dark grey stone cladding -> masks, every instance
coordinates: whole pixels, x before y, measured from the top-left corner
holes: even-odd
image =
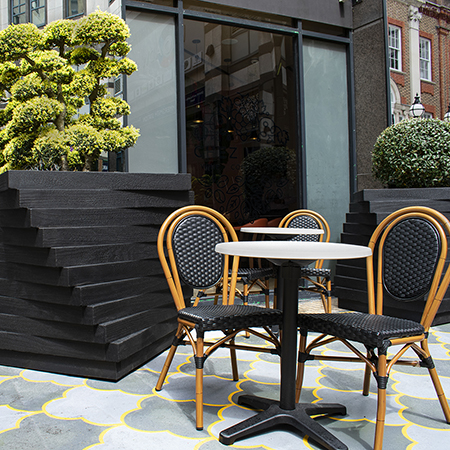
[[[401,208],[411,206],[425,206],[438,210],[450,219],[450,188],[422,188],[420,189],[368,189],[357,192],[353,197],[346,219],[341,236],[341,242],[353,244],[367,245],[373,232],[378,224],[391,213]],[[356,260],[342,260],[337,263],[334,283],[335,294],[339,300],[339,306],[345,308],[353,310],[367,312],[367,295],[365,261],[363,258]],[[414,302],[402,303],[386,296],[384,303],[384,314],[402,317],[419,321],[423,310],[423,301],[419,300]],[[447,291],[433,324],[437,325],[450,322],[450,295]]]
[[[158,354],[170,345],[176,325],[176,311],[157,255],[156,242],[160,225],[173,210],[193,202],[190,174],[147,174],[12,171],[0,175],[0,364],[94,378],[117,380]]]

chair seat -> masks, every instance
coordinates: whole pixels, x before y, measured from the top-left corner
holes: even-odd
[[[206,331],[228,329],[235,329],[273,325],[280,325],[282,321],[282,311],[275,309],[263,308],[256,306],[234,305],[200,305],[193,307],[188,307],[178,311],[178,318],[196,324],[196,329],[201,332]]]
[[[249,281],[257,280],[258,279],[271,278],[276,277],[276,273],[275,269],[268,267],[270,268],[238,268],[238,278],[245,278]]]
[[[332,313],[328,314],[298,314],[298,326],[308,330],[331,335],[341,338],[362,343],[369,347],[376,348],[384,347],[388,343],[389,339],[421,335],[425,332],[424,327],[419,323],[410,320],[387,316],[359,313]]]
[[[305,267],[301,269],[301,276],[306,276],[311,277],[313,276],[318,277],[324,277],[328,279],[331,279],[331,270],[329,269],[325,269],[309,267]]]

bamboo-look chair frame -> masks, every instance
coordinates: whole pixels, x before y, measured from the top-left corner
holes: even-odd
[[[270,308],[270,297],[269,293],[270,289],[270,279],[275,277],[275,270],[270,268],[263,269],[261,265],[261,259],[257,260],[258,267],[254,267],[254,258],[249,258],[249,269],[244,269],[238,268],[237,282],[242,282],[242,289],[236,288],[237,295],[242,301],[244,305],[248,305],[248,301],[250,293],[255,287],[265,296],[265,307]],[[267,226],[268,219],[264,218],[260,218],[255,220],[240,228],[241,229],[247,226],[260,227]],[[222,289],[222,285],[220,282],[216,288],[214,303],[217,304]],[[252,237],[252,241],[259,240],[256,232]],[[205,295],[203,291],[199,293],[200,298]]]
[[[199,359],[204,360],[220,347],[226,347],[230,349],[230,353],[233,381],[239,381],[236,358],[236,349],[280,354],[280,343],[268,326],[263,327],[267,334],[265,335],[253,329],[245,328],[222,330],[225,336],[220,339],[213,341],[205,341],[202,335],[195,337],[191,334],[197,324],[178,318],[178,325],[175,337],[156,385],[156,390],[161,391],[178,345],[191,345],[195,360]],[[222,234],[224,242],[237,241],[237,236],[231,224],[218,212],[207,207],[195,205],[181,208],[170,215],[164,222],[159,231],[157,242],[158,255],[176,307],[178,312],[186,307],[172,242],[172,236],[177,225],[184,219],[192,215],[203,216],[213,221],[217,226]],[[239,257],[223,255],[224,260],[223,271],[223,278],[217,282],[222,282],[229,289],[223,289],[222,296],[222,305],[234,305]],[[198,430],[203,429],[203,363],[200,368],[196,363],[196,426]],[[235,336],[244,331],[273,344],[274,348],[249,345],[240,345],[235,343]],[[198,295],[193,306],[197,306],[199,301]]]
[[[322,276],[311,276],[303,273],[301,277],[311,285],[300,289],[320,294],[322,302],[325,312],[331,312],[332,308],[331,291],[331,280],[330,276],[326,277]],[[317,212],[306,209],[300,209],[292,212],[286,215],[277,226],[287,228],[294,219],[301,216],[309,217],[315,221],[319,229],[323,229],[324,233],[320,235],[316,236],[319,242],[330,242],[330,228],[325,218]],[[323,264],[323,260],[317,260],[314,265],[314,269],[322,269]]]
[[[447,236],[450,235],[450,223],[444,215],[430,208],[424,207],[407,207],[394,212],[382,221],[375,230],[368,244],[372,251],[372,255],[366,259],[368,295],[368,315],[383,315],[383,261],[382,254],[385,242],[390,230],[401,221],[408,218],[422,218],[430,222],[439,234],[441,245],[438,260],[420,323],[426,332],[417,335],[390,339],[391,346],[402,345],[401,349],[391,357],[387,359],[386,352],[375,354],[374,349],[368,349],[366,356],[346,340],[338,337],[329,337],[325,334],[319,335],[307,346],[307,335],[302,333],[300,338],[299,355],[303,354],[304,358],[299,358],[296,392],[296,402],[299,401],[303,379],[304,367],[306,359],[349,362],[362,362],[366,364],[363,387],[363,395],[367,396],[369,392],[371,373],[378,379],[384,380],[384,386],[378,382],[378,396],[374,445],[374,450],[382,450],[386,406],[386,387],[389,374],[394,364],[426,367],[429,372],[447,423],[450,423],[450,409],[431,356],[428,344],[428,332],[449,285],[450,279],[450,264],[444,272],[448,248]],[[343,357],[339,356],[311,354],[312,350],[335,341],[340,341],[357,356],[355,357]],[[412,349],[420,360],[405,360],[401,358],[408,349]],[[377,264],[377,280],[374,279],[374,267],[375,249],[378,257]]]

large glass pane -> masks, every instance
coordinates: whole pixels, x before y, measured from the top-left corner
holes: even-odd
[[[343,45],[329,42],[304,39],[304,46],[305,118],[306,122],[306,156],[307,178],[307,206],[323,215],[330,224],[332,240],[338,242],[349,203],[349,136],[346,49]]]
[[[27,22],[26,11],[26,0],[14,0],[13,2],[12,15],[12,23],[15,24],[25,23]]]
[[[65,6],[66,12],[65,10],[66,17],[73,17],[79,15],[85,14],[86,10],[86,8],[85,4],[86,0],[66,0],[66,8]]]
[[[185,46],[184,61],[186,92],[187,144],[187,165],[192,177],[196,203],[212,207],[227,216],[233,224],[240,225],[261,217],[272,219],[281,217],[297,207],[296,152],[296,119],[295,85],[292,38],[267,32],[262,32],[215,24],[185,20]]]
[[[46,22],[46,18],[45,9],[46,4],[45,0],[33,0],[30,2],[31,8],[31,22],[37,26],[39,27],[44,26]]]
[[[184,0],[183,5],[185,9],[207,13],[227,16],[235,18],[271,23],[289,26],[293,26],[293,20],[289,17],[259,12],[255,5],[255,10],[248,10],[221,4],[214,4],[214,2],[199,0]]]
[[[178,173],[178,150],[176,81],[175,30],[174,19],[164,15],[133,11],[127,11],[127,22],[131,31],[131,36],[128,40],[132,47],[129,57],[137,63],[138,71],[132,74],[127,81],[127,100],[131,108],[129,123],[140,129],[141,136],[134,147],[129,150],[129,172],[165,173]]]

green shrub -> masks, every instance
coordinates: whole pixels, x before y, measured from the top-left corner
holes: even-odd
[[[377,140],[372,153],[373,173],[375,177],[392,188],[405,188],[438,187],[450,186],[450,124],[438,119],[410,119],[398,123],[389,127],[381,133]]]
[[[69,19],[52,22],[41,29],[30,23],[11,25],[0,31],[0,98],[7,106],[0,110],[0,172],[16,169],[67,170],[92,170],[102,151],[119,152],[134,145],[139,135],[139,131],[132,126],[123,126],[120,117],[130,113],[129,105],[123,100],[107,93],[106,82],[111,78],[128,75],[137,70],[136,64],[125,56],[131,49],[126,40],[129,36],[129,29],[125,22],[117,16],[98,10],[75,22]],[[79,110],[86,102],[89,111],[82,115]]]

